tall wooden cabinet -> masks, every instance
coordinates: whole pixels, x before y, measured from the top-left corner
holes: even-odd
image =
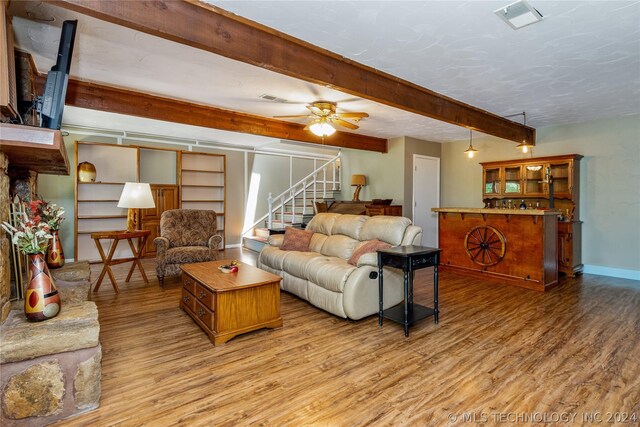
[[[141,224],[139,228],[145,230],[152,231],[147,241],[143,255],[146,256],[155,256],[156,250],[153,239],[160,236],[160,221],[162,213],[165,211],[179,208],[180,204],[179,197],[179,189],[177,185],[165,185],[151,184],[152,195],[156,206],[153,208],[141,209],[140,218]]]
[[[545,180],[547,169],[553,178],[553,204],[555,209],[559,209],[562,214],[558,226],[558,270],[571,276],[582,273],[583,265],[581,259],[581,236],[582,222],[579,215],[579,194],[580,160],[583,156],[575,154],[567,155],[481,163],[483,167],[483,200],[486,207],[517,208],[523,199],[527,207],[546,209],[550,206],[550,186]]]

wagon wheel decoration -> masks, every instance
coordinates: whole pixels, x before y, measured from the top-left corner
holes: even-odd
[[[504,258],[506,251],[506,240],[503,234],[495,228],[490,226],[476,226],[466,233],[464,243],[465,249],[471,260],[475,263],[482,266],[491,266],[499,263]]]

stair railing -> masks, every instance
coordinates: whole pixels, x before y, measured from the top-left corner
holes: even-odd
[[[291,215],[294,219],[296,212],[296,201],[300,195],[303,204],[301,208],[304,215],[307,201],[307,192],[311,190],[311,200],[314,205],[318,198],[319,186],[321,186],[323,200],[327,195],[327,186],[332,191],[339,191],[340,187],[340,179],[338,169],[339,165],[340,153],[324,163],[309,174],[275,197],[270,192],[268,198],[268,210],[266,214],[261,217],[243,231],[242,234],[244,236],[254,229],[257,225],[266,220],[268,228],[272,228],[275,221],[274,217],[280,210],[280,220],[283,225],[287,206],[291,206]],[[332,179],[327,181],[327,168],[332,167]],[[318,180],[318,174],[322,172],[322,180]],[[315,166],[316,160],[313,161]]]

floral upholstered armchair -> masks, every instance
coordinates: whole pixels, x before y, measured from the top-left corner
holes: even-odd
[[[155,238],[153,243],[156,247],[157,259],[156,271],[159,282],[163,285],[165,276],[177,275],[181,273],[180,265],[190,263],[216,260],[218,256],[218,250],[223,238],[217,233],[216,212],[209,210],[174,209],[162,213],[160,224],[160,237]]]

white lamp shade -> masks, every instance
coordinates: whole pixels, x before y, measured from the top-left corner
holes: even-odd
[[[117,207],[122,208],[153,208],[155,205],[149,183],[144,183],[126,182],[118,203]]]

